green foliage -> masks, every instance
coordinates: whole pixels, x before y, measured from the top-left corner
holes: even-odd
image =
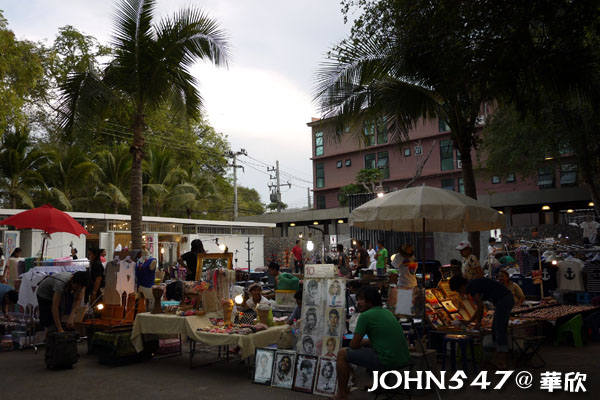
[[[254,189],[243,187],[238,187],[238,210],[239,216],[262,215],[265,211],[265,207],[261,201],[259,193]]]
[[[26,125],[27,114],[24,106],[32,99],[43,76],[43,69],[37,46],[33,42],[17,40],[13,32],[8,29],[8,23],[0,9],[0,133],[5,131],[9,126]]]
[[[285,209],[286,209],[288,205],[282,202],[273,202],[267,205],[267,209],[273,211],[280,209],[278,208]]]
[[[376,192],[376,186],[380,184],[383,177],[383,171],[379,169],[361,169],[356,176],[356,180],[357,184],[362,185],[367,192],[374,193]]]
[[[0,157],[0,194],[6,205],[11,208],[15,209],[23,205],[30,208],[34,207],[32,196],[32,188],[43,184],[43,178],[39,170],[44,167],[48,160],[48,156],[32,143],[28,128],[17,128],[4,133],[1,140]]]
[[[340,206],[345,207],[347,206],[349,201],[348,196],[355,194],[367,193],[368,192],[362,184],[351,184],[341,187],[338,195],[338,199]]]

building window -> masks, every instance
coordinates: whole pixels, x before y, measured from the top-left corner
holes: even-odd
[[[506,181],[507,183],[516,182],[516,177],[514,173],[511,173],[507,175]]]
[[[316,187],[319,188],[323,188],[325,185],[324,163],[317,163],[315,167],[316,169]]]
[[[463,194],[465,193],[464,189],[464,185],[463,178],[458,178],[458,192]]]
[[[461,154],[459,150],[457,148],[456,150],[456,168],[458,169],[462,169],[462,165]]]
[[[493,176],[492,179],[492,183],[494,184],[498,184],[502,181],[501,180],[499,176]]]
[[[375,141],[375,132],[376,128],[374,124],[367,121],[364,125],[364,135],[365,145],[368,146],[372,146],[376,144]]]
[[[338,162],[337,160],[336,167],[337,168],[342,168],[342,162],[340,159]]]
[[[415,149],[414,154],[417,155],[422,155],[422,146],[416,146]]]
[[[440,132],[445,132],[450,131],[450,128],[446,121],[440,118],[438,118],[439,133]]]
[[[411,154],[411,149],[409,148],[405,148],[404,151],[404,155],[405,157],[409,157]]]
[[[326,196],[322,195],[318,196],[317,197],[317,209],[325,209],[326,207]]]
[[[379,152],[378,155],[377,167],[383,172],[383,179],[388,179],[389,177],[389,159],[388,152]]]
[[[577,164],[564,164],[560,166],[560,187],[571,187],[577,185]]]
[[[452,178],[448,178],[450,179],[442,179],[441,183],[442,189],[451,190],[449,191],[454,191],[454,179]]]
[[[346,159],[345,164],[346,168],[347,167],[351,166],[351,159]]]
[[[554,170],[553,166],[545,166],[540,168],[539,167],[538,176],[538,185],[539,189],[543,189],[554,188],[555,184],[555,177]]]
[[[366,154],[365,157],[365,169],[375,169],[376,167],[376,154],[374,153],[370,154]]]
[[[315,134],[315,156],[322,156],[324,153],[323,134],[323,132],[318,132],[316,133]]]
[[[386,119],[382,118],[377,125],[377,143],[380,144],[386,144],[388,141],[388,136]]]
[[[442,171],[454,169],[453,146],[452,140],[441,140],[440,143],[441,167]]]

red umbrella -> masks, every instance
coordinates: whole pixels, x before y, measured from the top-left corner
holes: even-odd
[[[82,234],[89,234],[77,221],[67,214],[55,208],[49,203],[37,208],[25,211],[0,221],[0,225],[8,225],[13,226],[18,229],[27,229],[27,228],[43,230],[45,233],[50,234],[60,232],[70,233],[78,236]],[[44,237],[42,248],[42,253],[44,248],[46,238]]]
[[[35,229],[39,229],[49,234],[60,232],[70,233],[78,236],[82,234],[89,234],[77,221],[67,214],[55,208],[49,203],[37,208],[25,211],[0,221],[0,225],[8,225],[13,226],[18,229],[24,229],[28,228]]]

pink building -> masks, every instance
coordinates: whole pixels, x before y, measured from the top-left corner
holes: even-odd
[[[431,153],[420,175],[412,186],[424,184],[462,192],[463,188],[459,153],[453,146],[447,126],[443,121],[431,120],[423,121],[409,136],[411,140],[400,146],[393,144],[384,126],[367,126],[365,143],[361,145],[358,138],[346,132],[338,142],[330,140],[336,125],[326,120],[313,119],[308,125],[312,130],[312,146],[314,206],[317,210],[339,207],[338,193],[341,187],[355,182],[356,173],[365,168],[378,168],[383,171],[384,179],[382,183],[385,191],[403,188],[416,175],[417,167]],[[558,165],[552,164],[540,169],[538,179],[524,179],[516,175],[508,165],[504,176],[489,177],[476,173],[478,198],[493,207],[504,211],[514,225],[533,225],[558,222],[560,210],[588,207],[590,199],[586,190],[577,186],[577,166],[566,156]],[[542,205],[549,205],[551,210],[542,210]],[[476,164],[477,156],[473,150],[472,158]]]

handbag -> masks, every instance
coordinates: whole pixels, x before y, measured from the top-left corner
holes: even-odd
[[[248,309],[236,314],[234,321],[235,324],[246,324],[251,325],[258,316],[256,312],[257,311],[251,310],[253,309]]]

